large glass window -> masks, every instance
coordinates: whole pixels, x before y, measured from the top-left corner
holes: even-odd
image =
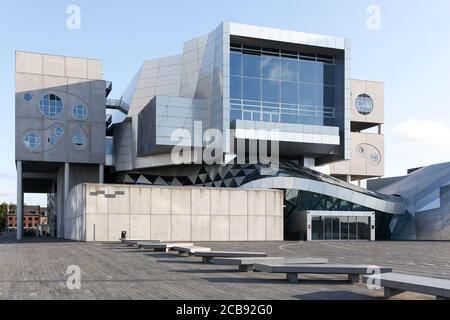
[[[230,51],[230,94],[231,104],[230,116],[231,120],[238,119],[290,123],[296,123],[334,126],[334,94],[334,58],[310,54],[274,49],[232,44]]]
[[[243,77],[243,96],[244,100],[255,100],[260,101],[261,99],[261,83],[260,79],[250,78]]]
[[[370,218],[368,217],[363,217],[359,216],[361,217],[357,217],[357,231],[358,229],[357,236],[358,240],[370,240]]]
[[[281,61],[279,57],[269,56],[262,56],[262,77],[266,79],[280,80],[281,76]]]
[[[243,74],[244,76],[261,78],[261,56],[258,54],[249,54],[247,53],[243,55]]]
[[[312,240],[323,240],[323,222],[321,217],[312,217]]]
[[[280,83],[279,81],[267,80],[262,80],[262,99],[263,101],[274,102],[279,102],[280,100]]]
[[[57,95],[53,94],[47,94],[42,97],[40,101],[40,110],[43,115],[50,117],[55,117],[59,115],[63,110],[63,103],[62,101]]]

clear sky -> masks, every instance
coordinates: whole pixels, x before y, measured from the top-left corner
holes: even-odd
[[[104,64],[104,78],[113,82],[112,97],[119,97],[144,59],[181,53],[183,42],[210,31],[222,21],[238,22],[299,31],[340,36],[352,39],[352,78],[385,81],[386,176],[403,175],[406,169],[450,160],[450,103],[446,96],[450,91],[450,0],[413,1],[409,0],[283,0],[213,0],[81,1],[19,0],[11,1],[1,0],[0,21],[0,93],[2,113],[0,147],[0,201],[15,201],[14,124],[14,104],[15,50],[31,51],[102,59]],[[66,12],[68,5],[78,5],[81,10],[81,29],[69,30],[66,25],[68,16]],[[369,28],[367,22],[371,15],[366,11],[374,4],[380,9],[380,29]],[[37,202],[46,205],[44,196],[26,196],[25,201],[30,204]]]

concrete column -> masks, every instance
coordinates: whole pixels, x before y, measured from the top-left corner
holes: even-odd
[[[69,183],[70,169],[70,165],[69,163],[65,163],[64,178],[64,202],[66,201],[68,196],[69,190]]]
[[[104,184],[104,166],[105,165],[101,164],[99,166],[99,184]]]
[[[17,240],[22,240],[23,238],[23,220],[24,216],[23,209],[23,184],[22,186],[23,181],[22,176],[23,178],[22,165],[22,161],[17,161],[17,199],[16,213],[17,229],[16,236]]]
[[[353,182],[351,180],[351,176],[349,175],[347,175],[346,178],[347,182],[349,183]]]
[[[382,124],[378,125],[378,134],[382,134],[382,125],[380,125]]]

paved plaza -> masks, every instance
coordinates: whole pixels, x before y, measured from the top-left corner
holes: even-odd
[[[364,284],[352,285],[347,282],[347,276],[301,275],[299,284],[289,284],[283,275],[260,273],[238,273],[233,266],[203,265],[200,258],[179,257],[174,253],[157,253],[135,249],[114,243],[96,244],[49,240],[39,241],[30,238],[18,244],[14,239],[15,234],[5,233],[0,238],[0,299],[267,299],[347,299],[382,299],[383,291],[368,290]],[[328,258],[330,263],[340,263],[380,265],[392,268],[396,272],[450,279],[450,242],[287,242],[241,243],[199,243],[217,250],[263,251],[274,256]],[[81,290],[69,290],[66,283],[68,276],[65,271],[72,265],[80,266],[81,272]],[[391,299],[434,299],[433,297],[411,293],[404,293]]]

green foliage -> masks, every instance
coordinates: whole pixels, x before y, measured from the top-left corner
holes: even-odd
[[[5,230],[6,226],[6,217],[8,205],[6,202],[4,202],[0,204],[0,231]]]

